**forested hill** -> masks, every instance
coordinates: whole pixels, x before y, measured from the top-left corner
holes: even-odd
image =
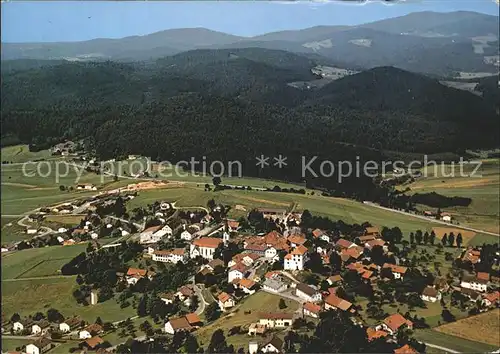
[[[497,146],[499,122],[491,102],[467,93],[443,86],[431,79],[389,67],[377,68],[336,81],[317,91],[303,91],[286,85],[290,81],[315,79],[310,70],[318,63],[313,59],[288,52],[254,48],[237,50],[198,50],[165,58],[155,63],[70,63],[2,72],[2,136],[17,137],[20,141],[44,146],[64,138],[91,137],[102,157],[133,153],[176,160],[191,156],[210,156],[253,161],[256,153],[279,153],[291,155],[341,156],[347,142],[357,148],[343,154],[353,156],[357,149],[365,155],[374,148],[412,152],[437,152]]]

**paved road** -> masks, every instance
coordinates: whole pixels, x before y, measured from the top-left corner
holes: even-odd
[[[364,201],[364,204],[372,207],[389,211],[420,219],[425,220],[432,223],[442,224],[447,226],[476,232],[477,233],[482,233],[494,236],[500,237],[500,234],[495,233],[487,231],[460,225],[455,225],[448,222],[443,221],[427,217],[398,210],[381,206],[372,202]]]

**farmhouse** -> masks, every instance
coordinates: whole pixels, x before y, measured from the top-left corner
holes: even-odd
[[[427,286],[423,291],[421,296],[422,300],[430,302],[435,302],[441,300],[442,296],[440,292],[436,289],[433,287]]]
[[[64,333],[70,332],[70,331],[75,329],[79,327],[81,323],[81,319],[77,317],[73,317],[68,319],[67,319],[63,322],[59,324],[59,330]]]
[[[238,263],[231,267],[228,272],[228,283],[230,283],[235,279],[240,279],[244,278],[247,273],[249,269],[250,268],[242,263]]]
[[[184,248],[175,248],[177,249],[167,250],[162,250],[154,251],[152,254],[152,260],[154,261],[170,263],[184,262],[187,258],[188,257]]]
[[[252,280],[244,278],[242,280],[241,278],[238,284],[240,288],[241,289],[247,294],[251,295],[251,294],[255,293],[256,289],[256,283]]]
[[[258,323],[253,323],[249,325],[248,335],[254,335],[259,334],[261,335],[265,333],[267,329],[267,327]]]
[[[158,242],[166,236],[166,237],[170,238],[172,235],[172,230],[170,226],[168,225],[162,226],[164,225],[160,225],[158,226],[154,226],[147,229],[143,231],[140,235],[140,244],[156,243]]]
[[[322,300],[322,297],[320,292],[316,289],[306,284],[302,283],[301,283],[296,286],[295,294],[298,297],[308,302],[318,302]]]
[[[223,292],[218,295],[218,301],[219,307],[221,310],[222,311],[226,311],[226,309],[230,308],[235,306],[235,302],[232,296],[226,293],[227,292]]]
[[[264,218],[266,218],[274,220],[278,219],[282,220],[285,218],[287,210],[283,209],[261,208],[258,208],[257,210],[263,214]]]
[[[29,354],[40,354],[44,353],[48,351],[52,348],[52,344],[50,340],[46,338],[41,338],[31,343],[26,346],[26,353]]]
[[[364,236],[372,236],[376,238],[380,237],[380,232],[379,228],[371,226],[372,227],[366,227],[365,229]]]
[[[284,258],[284,270],[304,270],[304,265],[307,260],[307,248],[302,245],[297,246],[292,252],[288,253]]]
[[[306,238],[303,235],[299,234],[293,234],[287,238],[287,240],[291,246],[292,247],[294,248],[304,244],[306,242]]]
[[[97,336],[90,338],[82,342],[82,347],[85,347],[91,350],[95,350],[100,344],[104,343],[104,341],[101,337]]]
[[[393,264],[385,263],[382,268],[387,268],[391,270],[394,277],[394,279],[399,279],[403,280],[404,274],[406,273],[407,269],[406,267],[400,266]]]
[[[303,315],[305,316],[309,316],[315,318],[319,318],[319,315],[322,309],[320,305],[311,302],[307,302],[303,304]]]
[[[204,265],[201,266],[200,271],[204,269],[208,269],[211,273],[212,272],[217,268],[215,267],[224,267],[224,261],[223,261],[219,259],[213,259],[208,263]]]
[[[103,332],[103,327],[98,324],[94,323],[94,324],[89,325],[79,332],[79,338],[82,339],[87,339],[99,334]]]
[[[209,237],[197,239],[190,245],[190,257],[193,258],[200,256],[206,259],[212,260],[215,251],[218,246],[222,243],[222,239]]]
[[[319,239],[328,242],[330,242],[330,238],[326,232],[320,229],[316,229],[312,231],[312,234],[315,239]]]
[[[20,320],[22,321],[17,321],[13,323],[13,330],[14,332],[18,332],[22,331],[26,328],[28,328],[32,325],[32,321],[30,320]]]
[[[464,275],[464,277],[462,278],[460,286],[464,288],[482,292],[486,292],[489,281],[490,280],[481,279],[476,276],[472,275]]]
[[[175,295],[180,300],[187,306],[191,303],[191,299],[190,299],[194,294],[194,293],[193,289],[189,286],[186,285],[179,288]]]
[[[186,316],[185,316],[177,318],[171,319],[165,324],[165,325],[164,329],[167,334],[171,334],[172,335],[180,331],[190,331],[194,329],[190,324]]]
[[[398,313],[391,315],[385,319],[382,323],[374,329],[378,330],[382,329],[392,335],[396,334],[400,329],[406,327],[409,329],[413,329],[413,322],[408,320]]]
[[[139,280],[147,275],[147,270],[135,268],[129,268],[126,274],[126,280],[129,285],[136,284],[138,280]]]
[[[389,335],[386,331],[381,330],[377,330],[373,328],[369,327],[367,329],[367,333],[368,341],[372,341],[376,339],[385,337]]]
[[[50,328],[50,323],[46,320],[42,320],[32,325],[32,334],[35,335],[45,335]]]
[[[355,244],[350,241],[343,239],[339,239],[335,244],[338,248],[343,249],[347,249],[356,246],[356,244]]]
[[[325,301],[324,306],[326,310],[330,310],[331,309],[335,310],[339,309],[343,311],[347,311],[351,308],[352,304],[348,301],[340,298],[334,294],[330,293],[325,299]]]
[[[268,328],[280,328],[291,327],[293,320],[293,313],[263,313],[265,314],[260,314],[259,323],[266,326]]]
[[[274,293],[279,293],[284,291],[287,289],[287,285],[281,281],[277,279],[273,279],[269,278],[263,283],[263,289],[266,291]]]

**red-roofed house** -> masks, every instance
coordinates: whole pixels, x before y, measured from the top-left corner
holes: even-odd
[[[228,283],[230,283],[235,279],[240,279],[244,278],[249,269],[249,267],[242,263],[237,263],[230,268],[228,272]]]
[[[392,335],[397,333],[399,329],[406,327],[410,329],[413,329],[413,322],[412,322],[408,320],[400,314],[396,312],[396,314],[391,315],[385,319],[384,320],[381,324],[376,327],[376,331],[381,329],[386,331]]]
[[[490,293],[486,294],[483,294],[483,299],[482,301],[483,305],[488,307],[497,305],[500,301],[500,292],[498,291]]]
[[[305,264],[307,260],[307,249],[304,245],[300,245],[291,252],[286,255],[284,259],[284,270],[303,270]]]
[[[319,315],[322,309],[320,305],[311,302],[307,302],[303,304],[303,315],[305,316],[309,316],[315,318],[319,318]]]
[[[218,301],[219,307],[221,310],[222,311],[226,311],[226,309],[230,308],[235,306],[235,302],[232,296],[226,293],[227,292],[223,292],[218,295]]]
[[[340,298],[334,294],[330,294],[330,295],[326,297],[324,305],[326,310],[334,309],[335,310],[340,309],[344,311],[348,311],[351,307],[352,305],[353,304],[348,301]]]
[[[200,256],[206,259],[212,260],[216,249],[223,241],[223,240],[219,238],[207,237],[203,237],[205,238],[200,238],[193,241],[190,246],[190,257],[193,258]]]

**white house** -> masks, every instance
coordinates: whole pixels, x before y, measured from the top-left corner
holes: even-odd
[[[485,279],[480,279],[472,275],[466,275],[462,278],[461,283],[461,287],[473,290],[482,292],[486,292],[489,281]]]
[[[176,333],[176,332],[185,331],[191,331],[193,328],[190,324],[186,316],[185,316],[177,318],[171,319],[165,324],[165,332],[172,335]]]
[[[238,263],[231,267],[229,271],[228,272],[228,283],[230,283],[235,279],[240,279],[244,278],[249,268],[245,265],[242,263]]]
[[[50,324],[48,321],[44,320],[42,320],[32,325],[32,334],[35,335],[45,335],[50,328]]]
[[[307,254],[307,249],[305,246],[301,245],[297,247],[291,252],[284,257],[284,269],[287,270],[302,270],[304,269],[304,265],[307,260],[306,258]]]
[[[38,230],[35,228],[28,228],[26,231],[27,234],[36,234]]]
[[[193,258],[200,256],[206,259],[212,260],[216,249],[219,245],[223,242],[222,239],[209,237],[204,237],[206,238],[202,238],[194,240],[190,246],[190,257]]]
[[[180,238],[187,241],[191,241],[193,236],[191,235],[193,235],[190,231],[186,230],[185,230],[180,234]]]
[[[311,302],[308,302],[304,303],[302,308],[303,310],[303,315],[305,316],[309,316],[315,318],[319,318],[319,315],[321,311],[322,310],[320,305]]]
[[[59,324],[59,330],[64,333],[70,332],[72,330],[76,328],[80,325],[81,321],[78,317],[72,317],[74,318],[70,318]]]
[[[165,226],[160,225],[158,226],[154,226],[147,229],[143,231],[140,235],[140,243],[145,244],[150,243],[154,243],[159,242],[162,238],[166,237],[170,238],[172,235],[172,230],[170,226],[169,225],[165,225]]]
[[[274,293],[279,293],[284,291],[287,289],[287,285],[279,280],[275,279],[266,279],[266,280],[263,284],[263,289],[266,291]]]
[[[282,328],[291,327],[293,320],[293,313],[265,313],[260,315],[259,322],[261,325],[265,325],[268,328]]]
[[[227,292],[221,292],[223,293],[219,294],[218,299],[219,309],[220,307],[221,311],[225,311],[227,309],[235,306],[235,302],[232,296],[226,293]]]
[[[103,327],[98,324],[94,323],[94,324],[89,325],[79,332],[79,339],[86,339],[91,338],[95,335],[97,335],[103,332]]]
[[[295,292],[296,296],[308,302],[318,302],[322,300],[322,297],[320,292],[316,289],[306,284],[302,283],[301,283],[296,286]]]
[[[36,341],[27,345],[25,350],[27,354],[40,354],[44,353],[48,351],[52,348],[52,345],[50,340],[46,338],[41,338]]]
[[[387,332],[392,335],[396,334],[399,330],[405,327],[409,329],[413,329],[413,322],[408,320],[400,314],[396,313],[384,319],[384,321],[379,325],[375,327],[375,330],[383,330]]]
[[[264,253],[265,258],[272,259],[278,256],[278,252],[274,247],[270,246],[268,247],[267,247]]]
[[[442,297],[441,292],[440,292],[436,289],[433,287],[427,286],[423,291],[421,296],[422,300],[430,302],[433,302],[440,301]]]
[[[152,256],[152,260],[154,261],[170,263],[176,263],[180,261],[183,262],[187,259],[187,255],[185,249],[183,248],[175,248],[177,249],[167,250],[159,250],[153,251]]]
[[[69,230],[63,227],[59,228],[58,229],[58,233],[64,233],[68,231]]]
[[[24,321],[18,321],[13,323],[13,331],[16,332],[23,331],[24,329],[30,325],[31,324]]]

